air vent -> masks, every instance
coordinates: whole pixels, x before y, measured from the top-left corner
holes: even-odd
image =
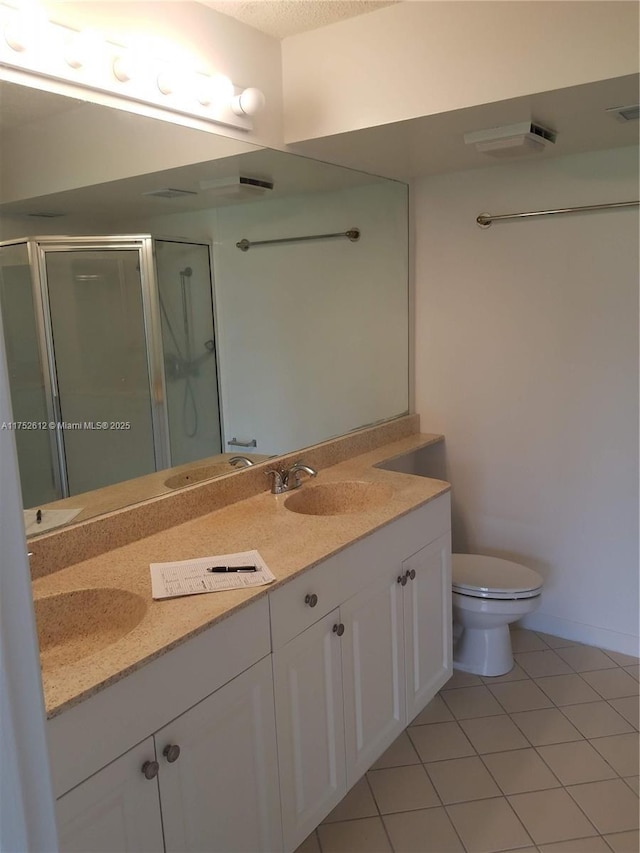
[[[608,108],[606,111],[615,117],[619,121],[623,122],[636,121],[640,118],[640,105],[629,105],[631,106]]]
[[[142,193],[143,196],[160,197],[158,198],[173,199],[197,195],[197,192],[193,191],[171,188],[163,188]]]
[[[274,183],[266,179],[261,179],[244,176],[230,176],[230,177],[208,180],[204,180],[199,182],[200,189],[212,195],[219,197],[242,199],[246,198],[257,197],[273,190]]]
[[[495,157],[502,158],[524,156],[534,153],[542,152],[547,146],[554,144],[557,138],[557,133],[531,121],[527,121],[505,126],[491,128],[464,134],[464,140],[466,144],[473,144],[479,152]]]

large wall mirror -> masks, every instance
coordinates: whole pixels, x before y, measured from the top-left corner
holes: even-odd
[[[1,87],[0,299],[14,419],[20,470],[28,535],[79,520],[407,413],[408,409],[408,217],[406,185],[280,151],[4,82]]]

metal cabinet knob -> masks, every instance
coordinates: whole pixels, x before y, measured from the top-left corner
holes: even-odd
[[[149,761],[145,761],[141,768],[141,771],[147,780],[151,780],[157,776],[159,769],[159,765],[157,761],[153,760]]]
[[[402,575],[397,578],[397,583],[400,583],[404,587],[407,583],[407,575]]]
[[[179,758],[180,754],[180,747],[176,744],[168,744],[163,750],[163,755],[169,763],[173,763]]]
[[[344,624],[340,623],[334,625],[332,630],[335,633],[340,637],[344,634],[345,629]]]
[[[304,600],[306,604],[313,608],[317,605],[318,601],[318,596],[315,594],[307,594]]]
[[[412,580],[414,580],[416,576],[416,571],[413,569],[407,572],[407,576]]]

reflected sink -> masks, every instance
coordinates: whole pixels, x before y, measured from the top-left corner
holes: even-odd
[[[393,495],[393,489],[385,484],[359,481],[345,481],[311,486],[305,486],[285,500],[284,505],[288,510],[302,514],[327,516],[354,513],[366,511],[384,504]]]
[[[42,670],[50,670],[79,661],[118,641],[140,623],[147,610],[147,604],[141,596],[121,589],[113,588],[94,588],[69,591],[37,598],[34,602]]]
[[[231,467],[228,462],[219,462],[211,465],[190,469],[181,473],[173,475],[163,482],[168,489],[176,489],[191,485],[224,474],[229,474],[239,469]]]

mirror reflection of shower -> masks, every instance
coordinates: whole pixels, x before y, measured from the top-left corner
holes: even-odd
[[[192,304],[190,287],[187,283],[193,275],[193,269],[189,265],[179,271],[182,319],[182,342],[174,328],[161,293],[159,297],[163,320],[166,324],[174,351],[165,350],[164,357],[165,376],[167,381],[182,381],[184,385],[182,412],[183,429],[186,436],[192,439],[197,434],[199,426],[198,402],[194,392],[192,379],[198,376],[201,363],[215,353],[215,343],[212,338],[203,342],[204,351],[194,357],[192,341]]]
[[[41,424],[43,428],[16,434],[23,499],[26,508],[221,453],[221,437],[211,264],[208,244],[156,240],[150,237],[108,237],[30,238],[0,244],[0,294],[14,416],[18,422]]]

